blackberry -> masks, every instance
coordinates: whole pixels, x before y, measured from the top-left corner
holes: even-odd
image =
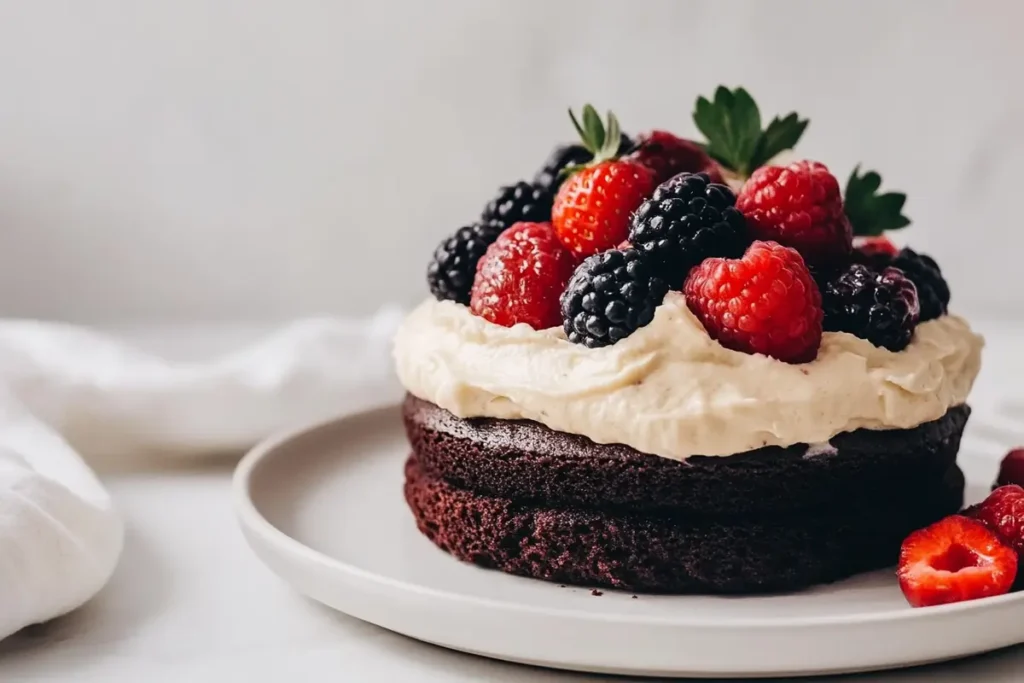
[[[613,344],[651,322],[656,308],[663,300],[668,290],[667,283],[655,276],[641,253],[631,247],[620,251],[614,250],[593,255],[584,260],[575,271],[560,299],[563,327],[570,341],[592,348]]]
[[[943,316],[947,311],[951,293],[938,265],[931,257],[908,248],[903,248],[894,256],[883,253],[866,254],[859,251],[860,261],[876,269],[888,267],[898,268],[914,283],[917,289],[920,307],[920,323]]]
[[[909,344],[919,320],[920,309],[915,285],[901,270],[890,267],[879,272],[863,264],[852,264],[822,288],[823,326],[826,331],[847,332],[893,351],[900,351]]]
[[[569,166],[589,163],[593,158],[593,154],[581,144],[567,144],[556,147],[549,156],[544,164],[534,177],[533,184],[538,187],[548,191],[554,196],[563,181],[562,171]],[[620,137],[619,155],[624,155],[632,150],[634,143],[624,132]]]
[[[656,273],[673,289],[680,288],[690,269],[708,257],[739,258],[749,244],[744,216],[735,208],[736,196],[727,186],[711,182],[707,173],[682,173],[659,185],[651,197],[643,202],[633,215],[629,235],[631,244],[650,257]]]
[[[892,266],[903,271],[906,275],[917,287],[921,310],[921,321],[927,321],[940,317],[946,313],[951,296],[951,292],[936,261],[927,255],[918,253],[908,248],[903,248],[893,260]]]
[[[439,300],[449,299],[462,304],[468,304],[478,262],[491,244],[495,241],[506,227],[498,220],[477,223],[461,228],[454,234],[443,240],[436,249],[427,271],[427,279],[431,293]]]
[[[547,222],[551,220],[551,209],[554,197],[554,191],[521,180],[516,184],[500,188],[498,195],[488,203],[481,216],[481,222],[500,221],[506,228],[517,222]]]

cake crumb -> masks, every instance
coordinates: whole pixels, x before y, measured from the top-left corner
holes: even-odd
[[[560,584],[559,587],[560,588],[565,588],[566,586],[564,584]]]
[[[634,594],[634,595],[631,596],[631,599],[638,599],[638,596]]]
[[[591,592],[591,595],[595,596],[599,596],[598,597],[603,595],[603,592],[597,589],[593,589]]]

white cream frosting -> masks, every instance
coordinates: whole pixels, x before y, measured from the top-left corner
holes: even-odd
[[[408,316],[396,335],[394,353],[399,378],[409,392],[459,416],[533,420],[559,431],[581,434],[598,443],[623,443],[650,454],[681,460],[693,454],[728,455],[770,445],[787,446],[799,443],[823,443],[839,433],[860,428],[879,429],[910,428],[941,417],[949,407],[964,403],[979,370],[983,341],[960,316],[948,315],[919,325],[908,348],[894,353],[846,333],[825,333],[817,360],[800,366],[729,350],[710,338],[678,292],[670,292],[650,324],[610,347],[591,349],[568,342],[559,327],[539,331],[522,324],[506,329],[471,314],[466,307],[450,302],[426,301]]]

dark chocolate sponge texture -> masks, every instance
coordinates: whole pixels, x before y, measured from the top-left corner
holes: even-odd
[[[938,491],[953,466],[970,409],[965,405],[952,408],[942,418],[908,430],[861,430],[840,434],[831,440],[831,449],[808,452],[808,446],[768,447],[728,457],[695,456],[681,462],[639,452],[627,446],[597,444],[584,437],[555,431],[535,422],[492,419],[460,419],[431,403],[407,395],[402,413],[411,446],[424,472],[457,488],[518,503],[554,508],[584,508],[629,512],[666,512],[697,517],[731,516],[740,519],[753,514],[815,513],[876,501],[906,499],[910,493]]]
[[[632,591],[678,593],[747,593],[795,590],[893,564],[905,534],[959,509],[962,503],[963,476],[954,465],[936,486],[916,489],[900,500],[864,499],[859,505],[825,514],[802,514],[695,520],[665,514],[541,507],[498,496],[489,496],[461,489],[425,472],[414,454],[406,464],[405,496],[420,529],[431,541],[460,560],[514,574],[556,582],[615,588]]]

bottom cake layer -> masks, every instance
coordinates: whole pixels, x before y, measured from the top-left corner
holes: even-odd
[[[940,483],[910,492],[905,498],[873,501],[829,514],[717,518],[697,522],[661,514],[633,514],[614,511],[545,508],[457,488],[425,472],[414,455],[406,462],[404,494],[421,532],[437,545],[460,560],[514,574],[561,583],[605,587],[642,592],[681,593],[753,593],[795,590],[894,564],[901,541],[910,532],[958,510],[962,504],[964,478],[954,465]]]

